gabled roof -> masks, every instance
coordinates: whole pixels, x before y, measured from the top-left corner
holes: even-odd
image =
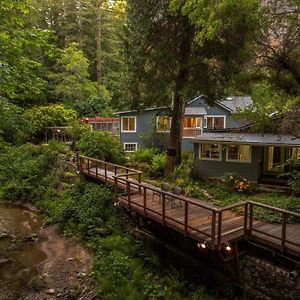
[[[228,97],[225,99],[221,101],[216,101],[216,103],[223,107],[231,112],[238,112],[239,110],[243,110],[250,107],[253,103],[251,97],[247,96],[235,96],[233,97]]]
[[[216,133],[210,132],[212,133],[205,133],[194,138],[192,143],[201,142],[214,142],[214,143],[218,142],[226,144],[227,143],[243,144],[258,145],[266,145],[287,146],[291,146],[300,147],[300,139],[290,135],[265,134],[257,133],[236,133],[228,132]]]

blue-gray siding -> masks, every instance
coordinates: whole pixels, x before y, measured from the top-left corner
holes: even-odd
[[[196,155],[195,164],[195,171],[199,177],[222,177],[226,173],[236,173],[244,177],[248,180],[256,182],[258,181],[261,175],[263,154],[263,147],[256,146],[252,146],[251,153],[251,163],[234,162],[230,162],[226,161],[226,145],[222,145],[222,161],[207,160],[203,160],[199,159],[199,154],[200,144],[196,143],[194,145],[195,157]]]

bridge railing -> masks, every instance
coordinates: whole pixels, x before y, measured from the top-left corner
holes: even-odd
[[[300,243],[295,242],[293,238],[296,234],[300,234],[294,227],[297,224],[289,224],[292,218],[296,219],[296,221],[300,221],[300,214],[298,213],[279,208],[264,204],[252,201],[247,201],[248,209],[248,214],[245,214],[246,218],[248,222],[247,232],[249,237],[253,236],[256,233],[268,240],[270,244],[274,244],[274,242],[279,241],[281,251],[284,252],[288,246],[290,248],[295,247],[300,248]],[[281,224],[277,225],[281,227],[279,231],[271,232],[255,227],[254,222],[255,209],[263,210],[267,210],[269,213],[269,215],[281,220]]]
[[[101,160],[81,155],[79,155],[77,161],[78,165],[78,169],[82,172],[91,177],[102,180],[106,183],[113,183],[112,176],[120,175],[125,176],[127,179],[132,178],[136,179],[139,182],[141,182],[141,178],[142,172],[130,168]]]

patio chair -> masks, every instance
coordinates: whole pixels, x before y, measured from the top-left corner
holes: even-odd
[[[177,196],[179,196],[181,193],[181,189],[182,191],[181,187],[177,186],[173,188],[172,193],[173,194]],[[182,207],[182,204],[180,200],[172,196],[171,197],[171,207],[174,207],[175,203],[176,200],[180,201],[179,202],[180,207]]]
[[[154,201],[155,194],[159,199],[159,204],[161,201],[161,195],[162,195],[161,193],[157,191],[153,191],[152,197],[152,201]],[[169,184],[167,183],[162,183],[161,186],[161,191],[168,192],[169,190]]]

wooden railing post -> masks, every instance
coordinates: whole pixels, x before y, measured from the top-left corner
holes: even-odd
[[[128,169],[126,169],[126,178],[128,181],[129,176],[128,178]]]
[[[114,202],[117,203],[118,201],[118,184],[117,177],[114,177]]]
[[[163,192],[161,196],[162,196],[162,219],[164,225],[165,223],[165,195]]]
[[[215,242],[216,226],[216,212],[214,211],[212,211],[212,215],[211,228],[212,226],[211,231],[211,246],[213,250],[215,247]]]
[[[223,211],[219,212],[218,219],[218,230],[217,243],[217,247],[219,248],[221,247],[222,233],[222,222],[223,212],[221,212]]]
[[[77,170],[80,171],[81,171],[81,157],[80,157],[78,152],[76,152],[76,156]]]
[[[248,204],[249,206],[248,202],[246,202],[244,208],[244,235],[246,236],[248,233],[248,227],[247,229],[248,223]]]
[[[96,180],[98,177],[98,169],[99,163],[100,162],[96,161],[96,167],[95,165],[96,169]]]
[[[143,205],[144,215],[146,216],[147,203],[146,202],[147,198],[147,194],[146,187],[143,187]]]
[[[114,175],[117,175],[117,166],[114,166]]]
[[[128,180],[126,186],[127,186],[128,200],[128,206],[130,209],[131,205],[131,194],[130,187],[130,183]]]
[[[281,243],[281,249],[284,253],[285,250],[286,238],[286,230],[287,216],[284,212],[282,215],[282,226]]]
[[[105,161],[104,165],[104,169],[105,179],[105,183],[107,183],[107,164]]]
[[[189,202],[185,201],[185,211],[184,224],[184,228],[185,234],[187,237],[188,233],[188,203]]]
[[[138,183],[141,184],[141,173],[138,173]],[[139,184],[139,193],[141,193],[141,187]]]
[[[90,161],[88,158],[87,160],[88,174],[90,177]]]
[[[249,237],[252,233],[253,221],[253,204],[251,203],[249,203],[249,211],[250,209],[249,216],[249,226],[248,235]]]

